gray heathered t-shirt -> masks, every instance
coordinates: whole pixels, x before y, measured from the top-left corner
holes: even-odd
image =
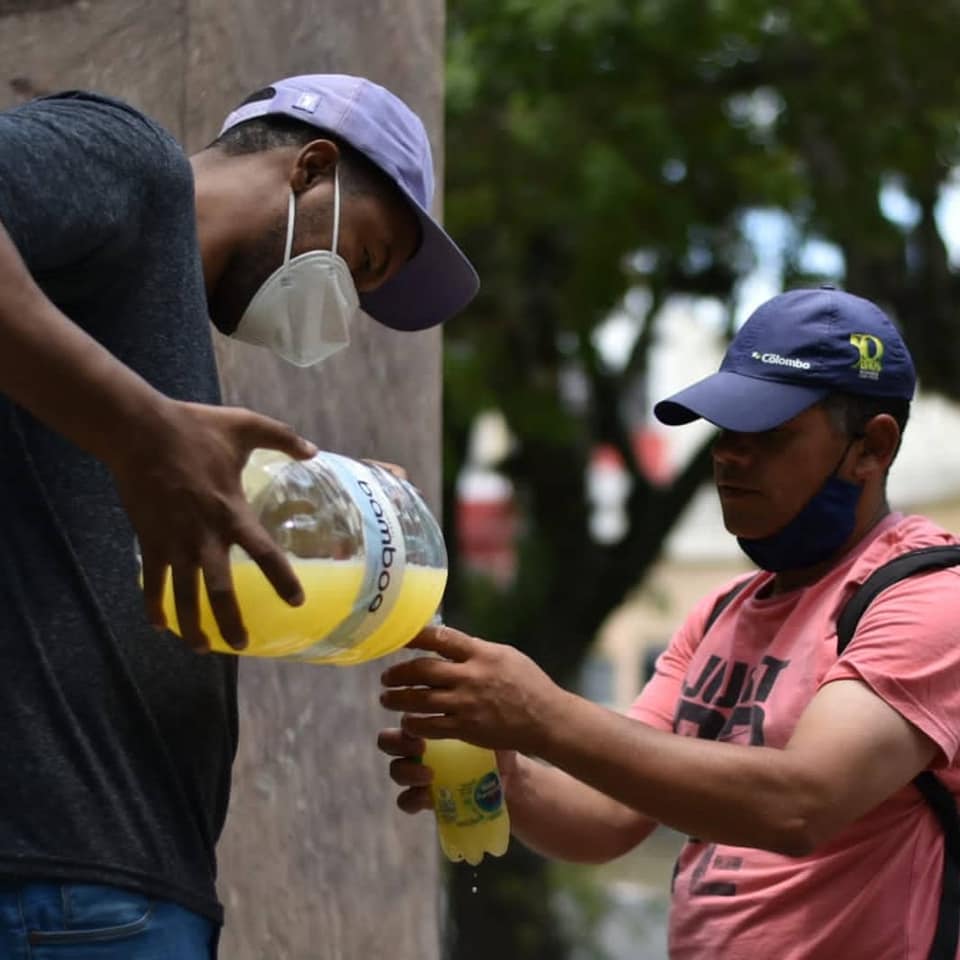
[[[225,816],[237,731],[235,658],[193,655],[172,633],[157,634],[146,622],[131,528],[105,466],[50,430],[0,393],[0,878],[104,883],[133,888],[221,920],[215,890],[215,847]],[[0,218],[41,288],[72,320],[158,389],[173,398],[218,404],[219,393],[197,241],[192,170],[182,150],[165,131],[126,104],[89,94],[68,93],[27,103],[0,115]]]

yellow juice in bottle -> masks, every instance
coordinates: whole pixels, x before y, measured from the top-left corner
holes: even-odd
[[[249,557],[232,562],[231,569],[235,591],[249,639],[248,645],[243,651],[235,651],[223,640],[215,621],[204,585],[201,580],[199,596],[200,622],[213,650],[256,656],[278,656],[310,646],[331,631],[350,613],[364,576],[364,566],[361,560],[342,561],[326,559],[293,559],[293,568],[304,590],[305,600],[300,607],[292,607],[280,598],[257,565]],[[180,632],[169,576],[164,590],[163,607],[169,628],[175,632]]]
[[[401,648],[413,638],[431,619],[438,609],[446,583],[447,569],[410,564],[404,569],[400,592],[393,607],[381,624],[374,629],[373,633],[352,649],[324,657],[311,658],[311,662],[327,662],[342,665],[354,664],[384,656]]]
[[[440,844],[445,855],[453,862],[463,860],[472,865],[479,864],[485,853],[500,857],[507,851],[510,833],[509,818],[494,752],[455,740],[429,740],[422,760],[434,773],[431,789]]]

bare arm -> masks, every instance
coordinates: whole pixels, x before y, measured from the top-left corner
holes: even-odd
[[[147,616],[162,627],[162,589],[168,566],[172,569],[180,627],[188,643],[202,650],[207,641],[199,627],[198,582],[202,573],[224,639],[238,647],[245,643],[245,632],[233,592],[228,560],[229,545],[239,543],[260,565],[280,595],[294,603],[303,596],[289,562],[256,521],[241,493],[239,475],[249,453],[256,446],[280,449],[295,457],[310,456],[315,449],[287,426],[245,410],[211,407],[174,401],[157,391],[67,318],[38,288],[6,230],[0,225],[0,391],[57,432],[107,463],[141,542]]]
[[[68,439],[107,462],[134,446],[144,435],[142,429],[170,417],[172,404],[67,318],[48,300],[33,280],[5,229],[0,223],[0,391]]]
[[[602,863],[623,855],[641,843],[657,826],[657,822],[554,767],[550,767],[522,755],[516,755],[515,766],[505,771],[504,784],[513,835],[530,848],[547,857],[581,863]]]
[[[933,742],[859,681],[845,680],[829,684],[819,692],[804,713],[789,744],[784,750],[712,742],[665,733],[597,706],[555,686],[529,658],[510,647],[478,640],[447,627],[425,629],[416,645],[443,655],[401,663],[385,673],[384,706],[408,712],[402,723],[409,736],[455,737],[496,749],[515,748],[540,757],[646,817],[702,839],[804,856],[902,787],[931,762],[937,750]]]
[[[568,694],[564,697],[567,722],[563,737],[549,735],[541,748],[544,756],[603,791],[681,831],[707,840],[800,856],[808,854],[903,786],[931,762],[937,749],[930,740],[858,681],[839,681],[824,688],[805,711],[789,744],[784,750],[712,742],[655,731]],[[606,748],[598,755],[589,749],[600,737]]]

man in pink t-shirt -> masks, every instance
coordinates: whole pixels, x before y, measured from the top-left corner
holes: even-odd
[[[669,954],[673,960],[956,960],[956,940],[935,941],[944,878],[944,834],[912,779],[927,769],[937,775],[953,808],[960,784],[960,566],[919,573],[888,586],[866,609],[849,644],[838,658],[837,616],[859,585],[888,560],[918,548],[952,544],[957,540],[926,519],[889,512],[885,482],[906,423],[915,380],[912,361],[894,325],[873,303],[829,288],[784,293],[758,308],[735,337],[718,372],[657,405],[656,416],[671,425],[703,417],[721,429],[713,451],[714,475],[726,527],[761,570],[731,593],[729,584],[697,605],[658,661],[656,673],[625,718],[559,688],[521,652],[443,627],[424,630],[414,646],[442,654],[397,665],[385,673],[384,706],[406,712],[401,729],[382,732],[380,747],[395,758],[390,773],[405,789],[398,801],[408,812],[429,808],[430,771],[417,762],[426,738],[454,737],[498,749],[514,835],[545,855],[583,862],[602,862],[632,849],[661,822],[689,835],[674,877]],[[960,902],[945,899],[946,920],[955,919]]]

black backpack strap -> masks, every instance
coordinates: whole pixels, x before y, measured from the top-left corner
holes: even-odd
[[[938,907],[937,925],[928,960],[956,960],[958,941],[960,937],[960,820],[953,794],[931,771],[925,771],[914,778],[913,782],[932,810],[943,832],[945,851],[943,863],[941,894]]]
[[[944,854],[941,894],[938,907],[937,925],[928,960],[955,960],[960,939],[960,817],[953,794],[929,769],[915,777],[913,782],[936,817],[944,837]],[[877,569],[857,590],[847,603],[837,619],[838,655],[842,653],[852,638],[862,615],[872,600],[883,590],[902,579],[920,572],[960,565],[960,545],[921,548],[897,557]]]
[[[838,655],[842,653],[852,638],[863,613],[875,597],[886,588],[903,579],[920,572],[960,565],[960,545],[949,545],[921,548],[904,554],[889,561],[874,571],[849,600],[837,619]]]
[[[701,636],[705,636],[722,612],[732,601],[753,579],[753,577],[748,577],[736,583],[725,593],[720,595],[717,599],[705,623],[703,631]]]

